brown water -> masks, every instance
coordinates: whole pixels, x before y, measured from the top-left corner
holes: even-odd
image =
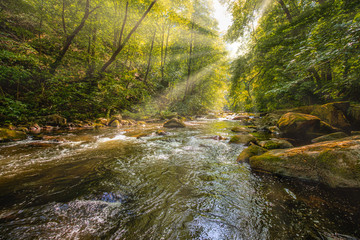
[[[74,133],[64,133],[63,137],[70,141],[60,144],[30,140],[0,145],[0,239],[355,239],[360,237],[360,192],[353,190],[333,190],[313,184],[253,173],[247,164],[236,164],[236,158],[245,146],[204,138],[216,135],[229,136],[235,122],[223,120],[188,122],[189,127],[185,129],[168,130],[170,134],[166,136],[153,135],[139,139],[125,136],[124,129],[97,130]],[[161,126],[154,125],[149,127],[154,131]]]

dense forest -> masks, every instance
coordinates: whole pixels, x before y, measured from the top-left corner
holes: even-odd
[[[78,119],[93,119],[97,117],[107,117],[120,112],[125,116],[134,118],[145,115],[164,115],[174,112],[181,114],[194,114],[208,111],[222,106],[225,98],[219,98],[226,89],[226,84],[228,64],[226,58],[225,45],[218,32],[217,25],[211,14],[212,10],[210,2],[185,0],[181,1],[120,1],[112,0],[100,1],[90,0],[76,1],[64,0],[60,1],[46,0],[13,0],[15,1],[0,1],[1,43],[0,58],[0,120],[10,122],[30,121],[36,117],[57,113],[71,120]]]
[[[140,118],[144,116],[170,116],[174,114],[187,115],[201,114],[211,111],[225,109],[256,112],[343,100],[360,101],[360,87],[359,41],[360,35],[360,2],[347,0],[261,0],[223,1],[231,13],[233,21],[225,36],[221,35],[213,15],[212,1],[206,0],[158,1],[133,0],[129,1],[108,0],[104,1],[88,0],[77,1],[29,0],[2,1],[0,3],[1,48],[0,53],[0,119],[4,122],[24,122],[55,113],[61,115],[70,120],[104,117],[120,113],[131,118]],[[241,42],[241,46],[236,59],[230,59],[227,54],[225,41]]]
[[[252,1],[231,1],[230,6],[234,21],[227,34],[228,39],[236,41],[239,37],[249,42],[242,50],[243,54],[232,64],[232,85],[231,89],[232,103],[234,109],[251,111],[264,111],[303,105],[317,104],[331,101],[346,100],[358,102],[360,98],[360,66],[359,61],[360,47],[360,1],[356,0],[268,0],[256,0]]]

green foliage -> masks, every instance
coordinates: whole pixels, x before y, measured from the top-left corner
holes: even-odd
[[[360,4],[352,2],[349,9],[349,1],[336,0],[332,1],[328,0],[321,4],[309,0],[300,2],[283,0],[287,5],[288,10],[292,17],[291,22],[287,17],[284,10],[279,1],[269,5],[260,18],[258,27],[251,32],[251,48],[245,55],[238,58],[232,65],[232,85],[231,89],[232,105],[234,109],[242,109],[256,111],[260,110],[265,111],[280,108],[285,108],[307,104],[312,104],[338,100],[345,100],[360,101],[359,74],[359,43],[360,35],[359,14]],[[247,25],[239,24],[234,24],[232,28],[246,29]],[[249,12],[245,14],[255,14]]]
[[[224,98],[218,101],[218,94],[224,94],[227,78],[227,65],[224,59],[224,44],[216,31],[216,22],[210,18],[211,12],[208,0],[159,1],[154,6],[112,64],[108,67],[106,73],[101,71],[102,66],[108,61],[116,49],[129,33],[151,2],[140,0],[130,1],[122,36],[121,31],[125,15],[125,1],[109,1],[89,0],[91,14],[85,19],[83,27],[76,34],[54,72],[51,68],[59,57],[67,41],[84,20],[86,0],[77,1],[33,0],[20,0],[8,1],[0,0],[0,32],[0,92],[2,99],[0,110],[2,119],[10,121],[22,121],[26,118],[54,114],[60,114],[71,121],[77,119],[83,120],[111,115],[117,113],[124,113],[137,119],[145,115],[157,115],[161,117],[163,113],[181,112],[183,114],[194,114],[219,108],[224,105]],[[191,74],[192,82],[189,91],[186,95],[183,87],[188,74],[188,62],[191,57]],[[192,33],[194,37],[193,55],[189,58],[189,38]]]

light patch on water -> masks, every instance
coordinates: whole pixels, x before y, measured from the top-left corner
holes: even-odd
[[[130,140],[135,138],[125,136],[124,133],[126,132],[122,132],[120,133],[115,136],[111,138],[112,137],[107,137],[99,138],[97,142],[102,143],[110,141],[126,140]]]

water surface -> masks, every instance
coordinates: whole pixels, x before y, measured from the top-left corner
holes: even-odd
[[[236,157],[244,149],[244,145],[228,144],[227,140],[214,140],[213,136],[220,135],[228,138],[236,122],[224,120],[199,121],[187,122],[189,128],[166,130],[170,133],[166,136],[151,135],[140,139],[128,136],[130,132],[142,130],[143,128],[94,130],[75,133],[63,133],[63,137],[69,141],[62,143],[29,140],[0,145],[0,239],[6,239],[272,239],[347,239],[360,237],[360,192],[353,190],[334,190],[313,184],[253,173],[247,164],[236,164]],[[146,131],[153,132],[162,126],[154,124],[146,127]]]

